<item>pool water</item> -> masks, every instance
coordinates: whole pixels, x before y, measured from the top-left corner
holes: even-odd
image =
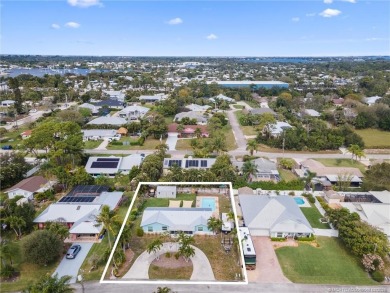
[[[299,205],[302,205],[306,202],[301,198],[294,198],[295,202]]]
[[[216,206],[215,199],[213,198],[203,198],[201,201],[201,207],[204,208],[211,208],[213,212],[215,209],[215,204]]]

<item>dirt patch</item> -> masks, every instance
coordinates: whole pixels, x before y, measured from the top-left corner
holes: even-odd
[[[273,248],[276,249],[282,247],[287,247],[285,246],[293,247],[297,247],[298,245],[297,241],[289,239],[289,240],[281,242],[277,241],[272,241]]]
[[[134,253],[131,249],[127,249],[125,252],[126,261],[125,262],[120,268],[118,271],[118,275],[121,276],[125,274],[130,268],[131,264],[135,254]]]
[[[174,255],[175,254],[170,254],[170,258],[169,256],[168,258],[166,254],[159,256],[159,260],[156,260],[156,259],[151,263],[154,265],[159,267],[170,268],[190,267],[192,267],[192,262],[190,259],[187,263],[183,258],[184,257],[179,257],[177,260]]]

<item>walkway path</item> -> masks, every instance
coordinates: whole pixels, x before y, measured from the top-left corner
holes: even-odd
[[[150,254],[145,250],[136,260],[130,269],[123,277],[123,279],[135,279],[142,280],[149,279],[148,270],[149,272],[149,267],[152,262],[156,257],[166,253],[167,252],[171,252],[175,253],[178,249],[178,243],[168,242],[163,244],[163,246],[156,254],[152,253]],[[195,256],[190,258],[192,262],[193,266],[193,272],[191,276],[190,280],[201,281],[211,281],[215,280],[215,278],[209,261],[206,255],[198,248],[194,246],[190,246],[195,249]]]
[[[100,145],[96,148],[94,149],[97,150],[107,150],[106,147],[108,146],[109,142],[108,140],[104,139]]]
[[[332,237],[338,237],[338,230],[330,229],[321,229],[313,228],[315,236],[319,236]]]

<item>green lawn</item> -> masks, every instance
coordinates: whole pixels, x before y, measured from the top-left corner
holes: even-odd
[[[166,198],[151,198],[147,199],[145,207],[168,207],[169,205],[169,201],[172,200],[190,200],[194,201],[193,203],[193,207],[195,207],[195,203],[196,195],[194,194],[177,194],[177,197],[172,199]]]
[[[294,283],[321,284],[339,284],[362,285],[374,285],[379,284],[372,280],[364,270],[359,260],[350,254],[337,238],[329,237],[317,237],[317,241],[320,247],[314,247],[307,243],[299,243],[299,247],[284,247],[276,249],[276,253],[284,275]]]
[[[149,278],[153,280],[189,280],[192,274],[193,270],[192,264],[191,266],[175,268],[169,268],[157,266],[153,264],[151,264],[149,268]]]
[[[106,149],[113,150],[152,150],[154,149],[161,143],[159,139],[147,138],[142,146],[137,145],[131,146],[133,145],[115,145],[109,144]],[[120,142],[128,141],[129,142],[133,141],[135,142],[136,140],[129,137],[121,137]],[[163,139],[162,143],[165,143]]]
[[[0,147],[4,146],[5,145],[10,145],[15,148],[17,145],[22,143],[23,141],[20,135],[21,135],[21,133],[29,129],[25,126],[21,126],[17,129],[8,131],[8,132],[1,136],[1,140],[4,141],[0,143]]]
[[[93,149],[98,147],[102,142],[102,140],[96,140],[98,141],[90,140],[89,141],[85,141],[84,144],[84,148],[87,149]]]
[[[353,161],[350,159],[314,159],[317,161],[323,164],[324,166],[329,167],[352,167],[360,169],[360,170],[363,174],[366,170],[366,167],[361,163],[354,160]]]
[[[313,228],[325,229],[329,229],[330,228],[328,224],[326,223],[321,223],[319,219],[323,217],[316,207],[312,204],[311,203],[311,207],[301,207],[301,210]]]
[[[297,178],[297,177],[292,171],[283,169],[282,168],[278,168],[278,169],[281,179],[287,182],[289,181],[296,180]]]
[[[244,135],[250,136],[255,135],[257,135],[257,133],[256,129],[252,126],[244,126],[240,125],[241,130],[243,131]],[[236,111],[235,114],[238,121],[239,123],[240,117],[244,115],[242,111]]]
[[[367,148],[390,148],[390,132],[388,131],[383,131],[376,129],[363,129],[361,130],[355,130],[356,133],[361,136],[365,144],[366,149]]]
[[[235,104],[231,105],[236,109],[242,109],[245,107],[243,105]]]

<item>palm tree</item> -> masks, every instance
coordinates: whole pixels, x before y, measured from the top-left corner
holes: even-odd
[[[242,168],[242,171],[245,178],[246,179],[248,180],[249,179],[251,175],[255,175],[257,172],[257,165],[252,161],[247,161],[243,164]]]
[[[114,233],[113,229],[115,224],[118,220],[118,215],[116,215],[114,211],[110,210],[110,208],[108,205],[104,205],[101,210],[100,214],[96,217],[97,226],[103,225],[107,232],[108,242],[109,242],[110,250],[112,247],[110,233]]]
[[[162,241],[160,239],[156,239],[147,246],[147,252],[150,254],[152,251],[156,256],[156,253],[160,250],[163,245]],[[156,259],[159,260],[159,256],[158,255]]]
[[[46,229],[54,233],[57,237],[63,241],[68,237],[69,233],[69,229],[65,224],[58,222],[46,222],[45,229]]]
[[[235,220],[235,216],[233,211],[231,211],[227,213],[227,220],[230,221],[234,221]]]
[[[348,149],[348,153],[349,151],[352,155],[351,161],[352,160],[353,160],[355,156],[357,161],[358,157],[360,159],[361,157],[365,157],[364,151],[360,148],[360,146],[355,144],[351,144]]]
[[[193,237],[185,234],[182,232],[181,232],[178,237],[178,241],[181,246],[186,246],[191,244],[195,241]]]
[[[63,276],[60,278],[58,278],[58,273],[53,276],[47,275],[41,278],[38,282],[30,286],[23,292],[28,293],[53,292],[60,293],[64,293],[73,292],[74,290],[69,283],[72,277],[67,275]]]
[[[311,188],[311,182],[314,177],[316,177],[316,173],[315,172],[307,171],[307,173],[304,179],[305,184],[305,188],[307,189]]]
[[[257,151],[257,147],[258,145],[256,141],[257,140],[252,139],[247,142],[247,145],[246,150],[249,151],[251,156],[253,156],[254,151]]]
[[[185,128],[183,124],[178,124],[177,129],[176,127],[177,132],[181,135],[181,134]]]
[[[6,261],[9,259],[11,267],[13,265],[12,256],[14,255],[13,248],[13,247],[9,245],[9,243],[5,241],[1,241],[0,244],[0,259],[3,269],[6,265]]]
[[[195,130],[194,134],[195,134],[198,139],[202,138],[202,133],[201,129],[197,127]]]
[[[209,230],[212,230],[216,235],[220,229],[221,230],[222,225],[222,221],[221,220],[214,217],[210,217],[207,222],[207,226]]]
[[[186,262],[188,262],[190,258],[194,256],[195,254],[195,250],[192,246],[188,245],[184,246],[181,246],[179,249],[179,254],[183,256]]]
[[[9,222],[10,226],[15,232],[17,236],[18,240],[22,235],[21,228],[26,226],[26,224],[25,220],[21,217],[15,216],[13,215],[6,218],[6,221]]]

